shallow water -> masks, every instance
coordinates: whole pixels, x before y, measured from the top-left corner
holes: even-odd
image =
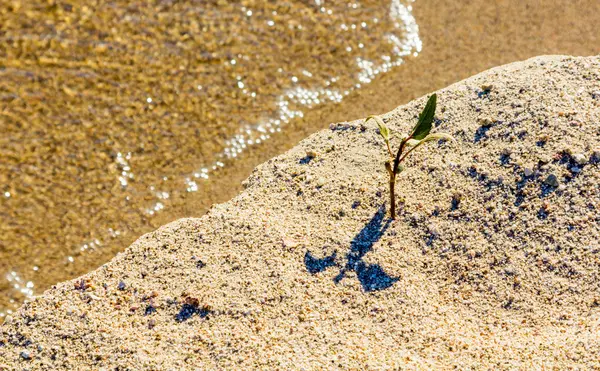
[[[389,110],[410,99],[495,65],[540,54],[598,54],[599,36],[594,26],[600,19],[599,2],[533,1],[473,1],[462,5],[440,1],[353,1],[349,2],[316,0],[269,3],[263,1],[159,2],[150,3],[115,1],[94,8],[81,1],[36,6],[30,2],[12,2],[0,16],[0,129],[0,292],[0,316],[11,311],[23,300],[60,281],[97,267],[141,235],[168,221],[185,216],[200,216],[211,203],[225,201],[239,190],[239,183],[257,163],[287,148],[307,134],[334,121],[347,120]]]

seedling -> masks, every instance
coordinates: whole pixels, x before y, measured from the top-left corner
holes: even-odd
[[[391,218],[396,219],[395,186],[397,175],[404,170],[402,164],[409,154],[427,142],[439,140],[453,140],[451,135],[443,133],[430,133],[435,113],[437,96],[434,94],[429,98],[425,107],[419,116],[418,122],[412,130],[410,134],[403,136],[399,148],[394,156],[390,143],[390,131],[383,121],[379,116],[373,115],[366,118],[365,122],[371,119],[375,120],[379,128],[379,131],[385,142],[389,156],[389,158],[384,164],[385,168],[389,175],[390,201]]]

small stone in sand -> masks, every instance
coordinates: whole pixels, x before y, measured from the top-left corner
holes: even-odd
[[[156,308],[152,305],[148,305],[145,310],[144,313],[145,316],[150,315],[156,312]]]
[[[489,127],[493,125],[494,119],[488,116],[480,118],[479,117],[478,123],[483,127]]]
[[[556,176],[557,175],[551,174],[545,179],[544,184],[554,187],[558,187],[559,186],[559,182]]]
[[[306,157],[313,159],[311,158],[316,158],[318,154],[315,151],[310,150],[306,151]]]
[[[573,160],[579,165],[583,165],[587,164],[588,160],[587,156],[583,155],[585,154],[577,153],[572,156]]]

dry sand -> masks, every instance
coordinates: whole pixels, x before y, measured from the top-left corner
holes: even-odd
[[[381,207],[387,203],[387,176],[381,164],[386,154],[373,122],[339,123],[309,137],[290,151],[259,166],[245,183],[246,190],[229,202],[214,207],[203,218],[178,220],[142,237],[109,263],[77,280],[62,283],[22,307],[0,327],[0,369],[128,369],[132,370],[219,369],[378,370],[397,369],[600,369],[600,218],[600,57],[579,58],[551,56],[498,67],[439,91],[436,131],[450,132],[458,142],[434,144],[410,158],[396,188],[401,202],[398,220],[390,223]],[[427,98],[422,97],[383,116],[396,133],[408,131]],[[307,151],[318,155],[308,159]]]

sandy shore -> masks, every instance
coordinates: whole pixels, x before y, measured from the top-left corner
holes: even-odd
[[[433,145],[436,151],[422,151],[409,160],[397,186],[400,203],[399,218],[393,223],[386,218],[387,186],[383,167],[384,147],[373,122],[338,123],[309,137],[288,152],[257,167],[244,185],[246,190],[230,201],[213,207],[203,218],[178,220],[144,236],[104,266],[76,280],[61,283],[25,305],[0,328],[0,370],[27,369],[288,369],[309,370],[338,369],[531,369],[600,368],[599,212],[600,204],[600,57],[579,58],[557,56],[537,58],[492,69],[439,91],[435,131],[450,132],[458,142]],[[407,132],[427,98],[422,97],[383,116],[395,132]]]
[[[293,147],[300,140],[334,122],[357,119],[373,112],[380,113],[495,66],[547,54],[596,55],[600,44],[600,1],[532,0],[402,1],[412,7],[424,48],[416,58],[407,58],[403,65],[375,78],[372,83],[347,96],[342,103],[313,107],[267,141],[244,152],[209,179],[197,181],[198,192],[187,192],[185,180],[223,149],[225,139],[239,128],[241,117],[250,122],[274,108],[264,99],[291,80],[288,74],[276,74],[286,81],[259,80],[269,70],[254,52],[277,48],[284,55],[299,53],[294,63],[314,74],[325,64],[308,56],[316,50],[312,39],[333,47],[352,43],[354,53],[359,42],[375,47],[380,43],[360,41],[367,34],[384,36],[390,28],[368,28],[341,36],[334,26],[325,35],[305,21],[306,17],[295,17],[303,26],[304,37],[288,40],[290,29],[266,36],[262,47],[243,41],[239,45],[254,57],[253,62],[238,60],[235,69],[225,64],[202,63],[215,43],[228,39],[216,26],[199,32],[194,26],[226,22],[228,33],[247,38],[256,33],[244,31],[248,23],[266,26],[257,7],[289,8],[291,16],[316,5],[317,1],[265,2],[135,2],[120,0],[95,4],[82,0],[40,2],[13,0],[0,13],[0,128],[0,229],[0,323],[4,314],[15,310],[32,290],[36,296],[58,282],[77,277],[106,263],[140,236],[178,218],[202,216],[212,204],[227,201],[241,191],[241,183],[257,165]],[[323,25],[330,27],[342,17],[347,25],[360,24],[368,14],[364,7],[379,13],[397,0],[355,2],[363,7],[349,11],[346,1],[321,1],[328,9],[340,4],[346,10],[334,13]],[[243,77],[243,84],[263,97],[249,102],[237,84],[237,76]],[[227,62],[226,54],[249,54],[237,47],[219,47],[217,53]],[[124,190],[119,178],[127,165],[134,178]],[[346,76],[351,72],[337,63],[327,63],[335,75]],[[152,215],[148,213],[159,201],[165,208]],[[248,19],[244,5],[254,10]],[[307,76],[296,70],[302,84]],[[345,59],[353,69],[355,58]],[[224,14],[211,13],[217,6]],[[197,90],[199,84],[212,89]]]

